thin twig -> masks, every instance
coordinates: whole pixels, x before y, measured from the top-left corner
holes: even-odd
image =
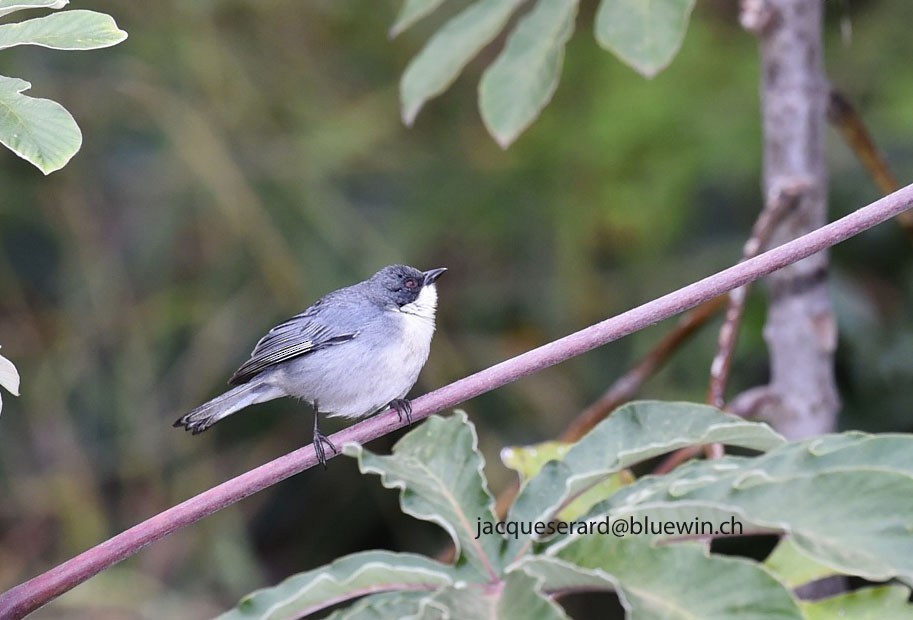
[[[827,118],[840,133],[844,140],[870,175],[879,189],[886,194],[893,192],[899,187],[899,183],[883,153],[878,149],[872,136],[858,112],[846,96],[838,90],[832,88],[829,94],[827,112]],[[900,215],[901,220],[910,219],[913,214]]]
[[[869,174],[876,185],[882,193],[887,194],[897,190],[899,183],[886,158],[879,149],[861,116],[846,96],[838,90],[832,88],[829,94],[827,112],[827,118],[839,132],[846,143]],[[913,213],[904,212],[898,216],[898,221],[909,236],[913,237]]]
[[[725,407],[725,393],[730,375],[732,360],[737,343],[749,285],[745,285],[729,292],[729,302],[722,327],[719,334],[718,351],[711,364],[710,380],[707,403],[721,409]],[[774,230],[784,216],[798,204],[802,194],[808,187],[807,183],[798,181],[790,186],[783,189],[761,212],[752,229],[751,235],[743,249],[743,261],[758,255],[768,242]]]
[[[669,473],[683,463],[700,454],[703,450],[703,446],[689,446],[675,451],[658,464],[659,465],[651,472],[655,475],[663,475]]]
[[[913,206],[913,184],[838,220],[769,251],[616,316],[483,370],[416,399],[413,404],[413,420],[419,420],[635,332],[673,316],[847,239]],[[96,574],[173,532],[316,464],[313,447],[308,445],[208,490],[143,522],[34,578],[0,595],[0,620],[9,620],[21,618]],[[331,438],[337,446],[356,441],[363,444],[404,426],[394,411],[388,411],[333,434]]]

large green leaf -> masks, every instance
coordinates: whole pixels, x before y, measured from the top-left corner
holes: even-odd
[[[82,140],[81,133],[75,121],[66,109],[54,101],[26,96],[21,93],[32,86],[22,79],[0,76],[0,142],[19,156],[33,164],[46,174],[62,168],[80,148]]]
[[[602,0],[596,15],[595,33],[598,43],[615,54],[622,60],[646,77],[653,77],[668,65],[681,47],[695,0]]]
[[[445,1],[443,0],[405,0],[389,33],[390,38],[396,37],[415,23],[435,10]]]
[[[276,586],[255,591],[244,598],[236,608],[220,616],[220,620],[239,620],[243,619],[276,620],[302,617],[349,599],[386,590],[407,590],[429,591],[451,584],[454,580],[452,568],[419,555],[384,551],[368,551],[343,557],[326,566],[292,576]]]
[[[729,456],[709,461],[692,461],[661,477],[649,476],[642,478],[612,498],[609,505],[594,507],[593,514],[598,516],[622,505],[664,500],[667,492],[677,496],[689,490],[715,484],[735,484],[736,480],[753,476],[770,478],[787,477],[796,474],[810,474],[851,469],[884,470],[913,476],[913,435],[894,434],[874,435],[856,432],[823,436],[784,445],[756,457]]]
[[[686,446],[718,442],[759,450],[766,450],[783,444],[785,440],[764,424],[751,423],[708,406],[689,403],[673,403],[654,401],[643,401],[624,405],[595,427],[572,448],[561,462],[553,461],[546,464],[535,478],[522,488],[508,516],[508,521],[527,522],[549,521],[569,501],[613,474],[636,463]],[[509,556],[515,553],[527,542],[520,539],[510,541]]]
[[[67,5],[70,0],[0,0],[0,17],[19,10],[40,8],[51,9],[59,9]]]
[[[800,603],[806,620],[910,620],[913,616],[913,604],[909,603],[910,590],[902,586],[879,586],[865,588],[818,601],[804,601]]]
[[[616,518],[621,514],[649,515],[652,520],[678,522],[692,520],[695,509],[711,507],[721,512],[737,515],[740,522],[788,533],[798,550],[835,571],[862,576],[871,580],[880,581],[896,577],[908,583],[913,582],[913,477],[889,470],[861,467],[809,473],[798,471],[794,476],[771,478],[762,471],[749,469],[730,471],[713,479],[708,475],[689,484],[687,479],[667,484],[656,483],[648,492],[634,484],[620,491],[608,501]]]
[[[16,23],[0,25],[0,50],[18,45],[35,45],[62,50],[84,50],[108,47],[125,40],[128,34],[118,28],[113,18],[106,14],[85,10],[70,10]]]
[[[475,538],[479,523],[494,521],[494,503],[483,474],[484,460],[479,450],[475,430],[463,411],[458,411],[449,418],[433,416],[399,440],[390,456],[376,455],[356,444],[346,444],[344,454],[357,457],[362,472],[380,474],[384,487],[401,489],[400,502],[403,511],[417,518],[436,523],[449,533],[459,551],[482,579],[488,580],[496,576],[500,568],[500,539],[490,536]]]
[[[498,35],[512,14],[524,0],[477,0],[438,30],[416,57],[411,60],[400,81],[400,92],[402,103],[402,114],[405,124],[411,125],[419,111],[427,100],[445,91],[461,72],[467,63]]]
[[[440,590],[429,599],[425,614],[418,617],[422,620],[433,620],[441,617],[456,620],[570,620],[561,608],[538,592],[538,580],[523,572],[515,571],[506,576],[501,587],[493,587],[489,584],[459,584]]]
[[[913,476],[913,434],[883,434],[875,435],[857,432],[849,432],[842,434],[833,434],[790,444],[752,460],[748,465],[753,469],[760,469],[770,476],[782,476],[798,472],[829,471],[854,467],[885,469]]]
[[[631,620],[800,620],[802,616],[797,604],[787,589],[755,562],[739,558],[708,555],[702,545],[692,543],[654,547],[645,539],[637,537],[621,538],[602,535],[588,535],[568,540],[549,549],[546,556],[530,556],[518,563],[517,568],[539,578],[544,591],[555,593],[585,590],[616,590]]]
[[[534,9],[522,18],[507,40],[505,47],[497,58],[484,73],[479,86],[479,102],[482,118],[489,132],[502,147],[506,148],[531,124],[551,99],[559,83],[565,46],[573,31],[579,0],[539,0]]]

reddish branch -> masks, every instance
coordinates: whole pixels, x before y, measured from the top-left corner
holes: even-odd
[[[413,418],[418,420],[448,408],[657,323],[814,254],[899,214],[913,205],[913,188],[912,184],[839,220],[753,258],[609,319],[495,365],[416,399],[413,403]],[[239,500],[313,466],[317,462],[310,444],[200,494],[143,522],[40,575],[0,595],[0,620],[21,618],[101,571],[135,553],[144,547]],[[401,427],[395,412],[388,411],[334,434],[331,438],[337,446],[352,442],[365,443]]]

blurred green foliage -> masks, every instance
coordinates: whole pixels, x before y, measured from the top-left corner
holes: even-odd
[[[131,38],[115,48],[67,56],[39,49],[10,49],[0,57],[0,75],[29,75],[35,95],[63,101],[84,130],[84,147],[65,169],[46,179],[12,154],[0,153],[0,342],[22,375],[21,398],[6,401],[0,427],[0,589],[12,585],[205,488],[309,441],[309,413],[293,401],[262,405],[195,438],[171,428],[173,419],[218,391],[263,332],[329,290],[362,279],[391,261],[451,268],[442,282],[438,335],[416,393],[433,388],[694,280],[735,261],[759,207],[760,151],[757,43],[737,26],[734,3],[717,0],[699,3],[679,57],[656,79],[647,82],[598,47],[591,34],[596,3],[584,1],[556,95],[537,122],[505,153],[488,137],[478,117],[475,88],[481,71],[502,43],[496,42],[445,95],[429,103],[411,130],[400,124],[397,82],[405,65],[458,1],[391,42],[386,36],[399,4],[372,0],[164,0],[154,3],[84,0],[75,5],[111,14]],[[394,495],[361,478],[352,462],[336,458],[327,473],[311,470],[165,540],[59,599],[35,618],[191,618],[212,616],[254,588],[362,548],[428,552],[445,542],[437,530],[400,515]],[[897,227],[883,226],[835,249],[834,294],[841,324],[840,376],[846,428],[909,430],[913,363],[913,281],[909,242]],[[832,81],[856,102],[903,180],[913,164],[913,77],[909,71],[911,3],[871,0],[828,4],[828,65]],[[478,429],[492,487],[501,489],[514,475],[496,463],[501,446],[552,438],[671,326],[664,324],[464,405]],[[690,343],[645,389],[644,397],[703,400],[716,335],[711,328]],[[875,189],[833,132],[830,143],[833,217],[878,197]],[[730,394],[764,381],[763,294],[754,293],[744,327]],[[370,446],[383,453],[395,436]]]

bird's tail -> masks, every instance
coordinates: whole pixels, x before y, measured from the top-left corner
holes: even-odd
[[[250,405],[274,399],[284,395],[281,391],[274,387],[266,384],[253,381],[238,386],[201,405],[183,416],[174,423],[174,427],[183,427],[194,434],[201,433],[220,420]]]

